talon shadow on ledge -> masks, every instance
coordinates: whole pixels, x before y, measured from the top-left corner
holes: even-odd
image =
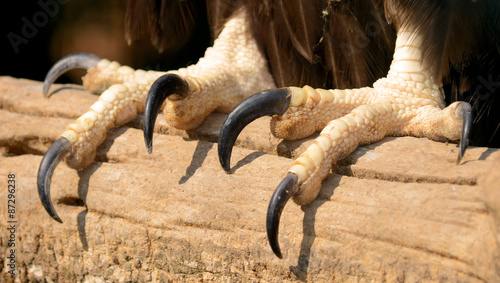
[[[325,179],[321,190],[317,199],[310,204],[302,206],[301,209],[304,213],[303,224],[303,237],[301,242],[299,256],[297,265],[289,267],[290,271],[300,280],[304,282],[307,281],[307,273],[309,266],[309,262],[311,255],[311,249],[316,237],[315,225],[318,209],[325,203],[330,201],[337,187],[339,186],[341,177],[343,176],[332,173]]]
[[[209,151],[212,149],[214,144],[209,142],[199,141],[198,140],[196,148],[191,159],[191,161],[190,165],[186,168],[186,172],[184,176],[179,180],[179,184],[183,184],[187,182],[195,173],[202,165],[205,160],[207,156]],[[182,139],[186,141],[189,139]]]
[[[67,90],[74,90],[86,92],[88,91],[84,89],[83,86],[74,84],[76,85],[64,85],[60,87],[54,88],[53,88],[51,92],[50,90],[47,94],[48,97],[51,97],[59,93],[60,92]],[[97,98],[97,95],[96,96]]]
[[[258,151],[254,151],[256,152],[253,152],[237,162],[237,164],[232,167],[231,172],[232,173],[233,173],[240,168],[246,165],[251,163],[256,159],[266,154],[265,152]]]
[[[97,147],[96,154],[94,162],[108,162],[109,160],[107,156],[107,154],[117,138],[123,135],[129,128],[125,126],[121,126],[119,127],[113,128],[107,131],[107,136],[103,143]]]
[[[86,209],[77,214],[77,221],[79,237],[82,244],[83,249],[87,252],[89,248],[88,243],[86,235],[86,217],[88,213],[88,208],[86,204],[87,197],[89,188],[89,184],[91,176],[101,167],[102,163],[98,162],[93,164],[87,168],[83,170],[78,172],[79,179],[78,186],[78,194],[83,203]]]

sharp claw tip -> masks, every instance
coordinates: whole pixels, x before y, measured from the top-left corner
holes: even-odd
[[[273,251],[277,258],[278,257],[279,259],[283,259],[283,254],[281,254],[281,251],[279,247],[277,247],[275,251],[273,248]]]
[[[43,97],[45,98],[49,98],[50,96],[49,92],[50,88],[51,85],[46,82],[44,82],[43,91]]]
[[[226,162],[222,159],[224,158],[220,158],[219,160],[222,168],[223,168],[224,172],[228,174],[232,174],[229,162]]]
[[[268,240],[272,250],[277,257],[281,259],[283,258],[282,256],[278,238],[279,229],[279,225],[281,214],[285,206],[288,201],[298,190],[298,177],[293,173],[289,173],[280,183],[273,194],[270,201],[267,214],[266,225]]]
[[[65,138],[61,137],[52,144],[45,154],[40,164],[38,172],[37,181],[38,193],[42,204],[45,209],[50,216],[52,218],[58,222],[63,223],[57,214],[54,208],[50,198],[50,182],[54,171],[60,161],[64,159],[71,147],[71,143]]]
[[[145,135],[145,138],[144,138],[146,149],[148,154],[151,154],[152,152],[153,147],[152,144],[152,139]]]

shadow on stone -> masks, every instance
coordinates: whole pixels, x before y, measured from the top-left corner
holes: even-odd
[[[486,160],[489,156],[495,152],[499,151],[496,149],[490,148],[488,149],[482,153],[480,157],[479,156],[479,160]]]
[[[86,217],[88,212],[88,208],[86,204],[86,201],[88,193],[90,177],[101,167],[102,163],[95,163],[90,166],[82,171],[78,171],[79,180],[78,187],[78,194],[80,198],[83,202],[86,209],[77,215],[77,221],[79,237],[82,244],[83,249],[88,252],[88,243],[86,235]]]
[[[258,152],[253,152],[237,162],[237,164],[231,169],[232,173],[233,173],[241,167],[250,163],[259,157],[267,153],[263,152],[257,151]]]
[[[88,213],[88,210],[86,209],[78,214],[77,217],[77,221],[79,237],[82,244],[83,249],[86,251],[90,250],[89,249],[88,243],[86,235],[86,217]]]
[[[49,98],[58,93],[65,90],[78,90],[87,92],[85,91],[88,91],[84,89],[83,86],[79,85],[75,85],[71,86],[65,86],[57,88],[52,91],[49,90],[48,94],[47,92],[47,97]],[[55,88],[52,85],[51,89]]]
[[[195,173],[197,169],[201,167],[207,156],[209,151],[212,149],[214,144],[208,142],[198,141],[197,146],[193,154],[190,165],[188,167],[184,176],[180,179],[179,184],[183,184],[187,182]]]
[[[117,138],[124,134],[129,128],[123,127],[119,127],[117,128],[113,128],[107,131],[106,136],[107,134],[105,141],[100,145],[97,148],[96,154],[94,162],[109,162],[109,160],[107,154]]]
[[[303,238],[301,244],[297,266],[289,266],[291,272],[301,281],[307,281],[307,272],[311,255],[311,248],[316,238],[315,223],[317,211],[324,203],[329,202],[340,182],[341,176],[338,176],[330,174],[324,182],[317,199],[310,204],[302,206],[301,209],[304,213],[303,224]]]

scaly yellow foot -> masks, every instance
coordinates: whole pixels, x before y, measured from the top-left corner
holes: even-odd
[[[314,89],[310,87],[298,88],[293,87],[262,92],[245,100],[231,112],[221,130],[219,142],[219,157],[224,170],[229,171],[231,150],[237,136],[246,124],[263,115],[274,115],[271,124],[272,133],[278,138],[289,139],[299,139],[310,135],[316,131],[321,130],[320,135],[308,149],[297,158],[286,177],[277,188],[270,202],[267,219],[268,236],[272,249],[278,257],[282,257],[278,242],[278,231],[281,212],[289,198],[293,196],[295,202],[300,205],[308,204],[316,198],[321,188],[321,183],[330,171],[332,164],[352,153],[359,145],[376,142],[387,136],[398,136],[409,135],[428,138],[439,141],[461,139],[461,148],[457,164],[463,155],[471,122],[471,106],[464,102],[456,102],[445,108],[444,93],[441,87],[441,79],[433,77],[434,72],[425,68],[422,59],[422,39],[415,31],[399,30],[393,60],[387,76],[375,82],[373,87],[348,90],[328,90]]]
[[[272,77],[268,70],[267,63],[249,29],[248,16],[245,10],[241,10],[228,21],[211,48],[207,49],[205,56],[194,65],[174,71],[162,72],[137,70],[87,54],[79,54],[65,58],[55,65],[45,80],[44,95],[48,92],[51,83],[62,73],[71,68],[84,68],[89,70],[83,80],[84,87],[93,92],[102,93],[97,102],[92,105],[88,111],[67,127],[59,139],[49,148],[40,165],[38,175],[38,189],[40,198],[49,215],[58,221],[62,222],[56,213],[50,198],[50,180],[58,162],[65,158],[68,165],[73,168],[80,169],[85,168],[93,162],[97,148],[104,140],[108,129],[121,125],[135,118],[138,113],[145,111],[145,137],[149,152],[151,151],[153,130],[156,116],[162,108],[168,124],[180,129],[191,129],[196,127],[213,111],[229,112],[238,103],[255,92],[276,87]]]

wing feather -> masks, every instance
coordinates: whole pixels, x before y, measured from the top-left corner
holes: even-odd
[[[206,7],[204,1],[190,0],[129,0],[127,12],[125,20],[125,34],[126,40],[130,43],[142,37],[146,37],[150,39],[151,43],[161,52],[167,49],[176,50],[185,45],[190,39],[196,26],[198,18],[206,12]]]

